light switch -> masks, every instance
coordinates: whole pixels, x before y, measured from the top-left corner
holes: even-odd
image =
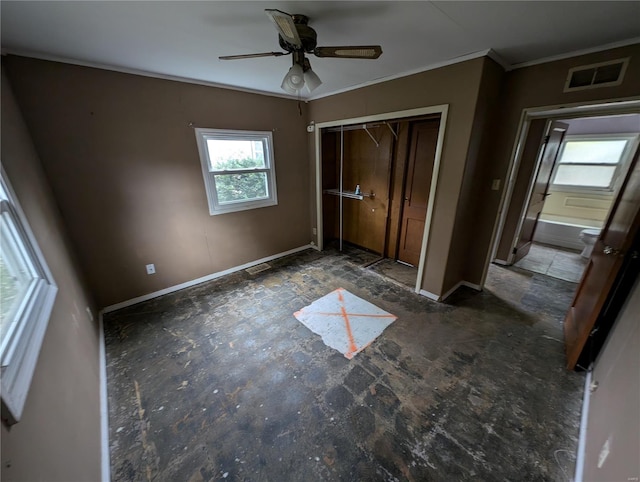
[[[498,191],[500,188],[500,184],[501,180],[499,179],[494,179],[492,182],[491,190]]]

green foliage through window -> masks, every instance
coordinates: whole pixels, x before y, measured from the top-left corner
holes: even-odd
[[[218,202],[222,204],[242,201],[268,198],[266,173],[258,173],[224,174],[215,176],[216,189],[218,197]]]
[[[272,133],[268,131],[240,131],[196,128],[196,133],[209,207],[209,212],[213,215],[277,205],[277,200]]]

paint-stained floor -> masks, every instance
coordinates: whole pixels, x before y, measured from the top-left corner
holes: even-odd
[[[526,271],[492,266],[486,289],[482,294],[463,287],[445,303],[435,303],[363,266],[368,255],[342,255],[332,250],[321,253],[310,250],[269,263],[272,269],[253,275],[242,272],[105,315],[112,478],[117,481],[347,481],[570,480],[575,460],[584,376],[564,370],[561,321],[576,285]],[[399,317],[369,346],[349,361],[294,318],[294,312],[340,287]]]

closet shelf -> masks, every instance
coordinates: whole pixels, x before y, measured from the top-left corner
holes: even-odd
[[[353,199],[362,200],[366,197],[372,198],[375,197],[375,193],[365,193],[357,194],[353,191],[343,190],[342,195],[343,198],[348,198]],[[339,189],[325,189],[323,192],[327,194],[339,196],[341,194]]]

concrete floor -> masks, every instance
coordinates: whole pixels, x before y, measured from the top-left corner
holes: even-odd
[[[486,290],[480,294],[464,287],[446,303],[434,303],[364,267],[370,254],[307,251],[271,263],[272,269],[253,275],[242,272],[105,315],[112,478],[118,481],[347,481],[570,480],[575,462],[584,376],[564,370],[561,322],[576,285],[518,269],[492,266]],[[374,343],[350,360],[328,347],[291,314],[339,286],[399,317]]]

